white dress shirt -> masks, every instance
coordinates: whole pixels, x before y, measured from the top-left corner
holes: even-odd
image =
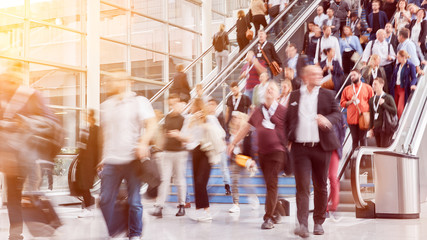
[[[319,16],[318,14],[314,19],[314,23],[320,27],[321,29],[324,21],[324,20],[328,18],[329,17],[325,14],[323,13]]]
[[[388,60],[387,61],[389,49],[390,49],[390,55],[392,59],[395,59],[395,53],[392,45],[389,48],[389,43],[385,40],[381,42],[379,40],[375,40],[374,43],[371,41],[368,43],[362,55],[362,62],[367,62],[370,56],[374,54],[375,54],[379,55],[380,59],[380,66],[384,66],[389,64],[393,62]],[[371,51],[371,47],[372,43],[374,44],[372,48],[372,53]]]
[[[299,103],[298,112],[299,121],[297,125],[296,132],[296,142],[300,143],[311,142],[317,143],[320,142],[319,131],[317,121],[317,117],[318,95],[320,87],[315,87],[310,94],[308,91],[306,85],[302,85],[300,89],[301,94]]]
[[[323,50],[328,48],[332,48],[336,49],[335,57],[334,60],[337,60],[340,64],[342,67],[342,59],[341,55],[340,46],[339,42],[337,38],[331,35],[327,38],[326,38],[323,36],[320,41],[320,38],[317,44],[315,56],[314,60],[314,64],[317,64],[318,62],[319,47],[320,47],[321,59],[320,61],[322,61],[326,59],[326,55],[323,52]],[[320,43],[321,46],[319,46],[319,41]]]

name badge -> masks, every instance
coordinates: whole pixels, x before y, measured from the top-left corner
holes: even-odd
[[[275,124],[274,124],[270,121],[268,121],[264,119],[262,122],[262,124],[265,128],[270,129],[275,129]]]
[[[374,119],[377,120],[379,116],[379,113],[375,113],[374,115]]]
[[[261,58],[262,57],[262,53],[257,53],[257,58]]]
[[[360,102],[360,100],[358,99],[356,99],[356,104],[359,104]]]

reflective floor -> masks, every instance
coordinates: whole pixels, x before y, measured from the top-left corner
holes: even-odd
[[[283,223],[277,224],[273,230],[261,230],[263,210],[263,204],[258,210],[252,210],[249,205],[241,205],[241,214],[229,214],[228,209],[232,206],[228,204],[216,204],[211,206],[213,221],[209,223],[200,223],[193,220],[194,208],[187,210],[186,217],[174,217],[177,210],[175,204],[168,204],[164,210],[162,219],[157,219],[148,214],[153,210],[152,203],[144,203],[144,228],[143,239],[152,240],[238,240],[242,239],[246,240],[253,239],[261,240],[266,239],[300,239],[292,234],[296,220],[295,216],[281,218]],[[427,239],[427,204],[422,204],[423,213],[420,219],[412,220],[366,219],[356,219],[353,213],[340,213],[338,221],[327,220],[324,225],[325,235],[321,236],[310,235],[310,239],[357,240],[380,240]],[[107,239],[106,229],[100,210],[96,212],[95,217],[81,219],[76,216],[82,211],[76,206],[61,206],[56,209],[61,218],[64,225],[57,230],[54,236],[47,238],[33,238],[25,227],[24,233],[25,239]],[[8,222],[7,211],[4,206],[0,211],[0,239],[8,239]],[[312,231],[313,222],[311,220],[308,227]]]

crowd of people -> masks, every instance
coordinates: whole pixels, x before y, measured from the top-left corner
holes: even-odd
[[[278,182],[281,173],[295,176],[298,226],[294,234],[304,238],[309,237],[308,222],[309,211],[310,181],[313,181],[314,194],[313,233],[317,235],[325,234],[322,226],[327,215],[333,216],[339,203],[338,163],[342,156],[342,145],[347,125],[350,130],[354,149],[367,145],[367,137],[375,137],[377,146],[386,147],[391,144],[393,133],[388,120],[401,118],[406,104],[417,85],[417,75],[424,75],[426,27],[425,10],[414,3],[408,4],[405,0],[362,1],[367,16],[361,18],[346,0],[325,1],[318,7],[314,21],[309,23],[302,50],[292,42],[286,47],[285,56],[280,56],[276,51],[273,43],[267,40],[267,34],[278,34],[280,25],[268,33],[261,28],[267,26],[265,15],[273,19],[284,9],[288,1],[270,1],[266,6],[262,0],[251,0],[251,18],[239,11],[237,38],[241,51],[249,42],[246,32],[253,22],[259,43],[247,53],[239,78],[230,84],[231,93],[226,102],[225,115],[216,111],[217,100],[203,94],[202,84],[196,85],[197,97],[192,99],[183,66],[179,65],[168,98],[169,111],[162,125],[157,124],[158,118],[148,99],[129,91],[129,82],[125,71],[115,71],[107,81],[109,96],[101,105],[100,128],[96,127],[95,113],[91,111],[87,114],[88,128],[82,132],[81,163],[77,173],[83,176],[79,195],[84,197],[85,212],[79,217],[93,216],[94,202],[89,190],[98,171],[101,179],[101,186],[99,204],[110,235],[114,236],[117,226],[117,198],[122,180],[127,180],[128,236],[132,240],[142,237],[142,208],[140,190],[142,183],[138,175],[139,164],[150,158],[156,162],[161,180],[152,215],[161,219],[171,182],[177,185],[178,201],[177,217],[186,216],[185,208],[190,207],[186,179],[187,162],[191,162],[196,213],[196,221],[211,221],[208,184],[212,167],[220,163],[224,175],[232,178],[225,180],[225,193],[232,195],[233,205],[229,213],[239,212],[239,186],[260,168],[266,184],[265,212],[261,229],[272,229],[280,220]],[[6,131],[18,116],[50,116],[42,99],[36,91],[31,91],[23,101],[22,79],[12,73],[20,70],[9,68],[1,76],[2,85],[0,113],[2,137]],[[10,223],[10,239],[22,239],[22,217],[20,203],[24,178],[33,179],[29,170],[32,165],[26,165],[17,173],[7,175],[8,191],[8,207]],[[229,40],[222,24],[219,32],[213,38],[218,66],[223,69],[227,64]],[[23,151],[10,145],[0,150],[12,159],[22,158],[31,163],[25,155],[28,151],[37,152],[37,145]],[[257,202],[255,189],[248,189],[247,193]],[[186,102],[191,102],[189,113],[183,112]],[[245,80],[242,92],[237,80]],[[328,179],[330,180],[331,191],[328,197]]]

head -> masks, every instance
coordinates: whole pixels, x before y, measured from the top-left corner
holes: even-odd
[[[327,48],[323,50],[324,54],[327,55],[328,60],[329,59],[333,59],[335,56],[335,49],[333,48]]]
[[[269,80],[269,76],[267,72],[264,72],[260,74],[259,79],[261,83],[264,83],[268,81]]]
[[[321,28],[319,26],[315,25],[313,28],[313,31],[316,37],[320,37],[321,35]]]
[[[266,32],[262,29],[261,28],[258,32],[258,37],[260,42],[262,43],[266,41],[267,36]]]
[[[276,100],[278,99],[279,95],[279,89],[275,81],[270,81],[268,84],[265,94],[265,101],[267,105],[272,103]]]
[[[331,34],[331,28],[330,26],[324,25],[323,28],[323,32],[325,37],[328,38]]]
[[[283,96],[287,96],[293,89],[292,88],[292,84],[290,80],[288,79],[286,79],[282,81],[282,92],[281,92]]]
[[[380,29],[376,32],[376,36],[379,41],[382,42],[384,41],[386,37],[386,33],[384,29]]]
[[[294,69],[292,68],[286,67],[284,70],[284,75],[286,79],[293,79],[295,74]]]
[[[407,9],[411,14],[416,14],[419,8],[418,6],[412,3],[410,4],[408,4]]]
[[[308,25],[308,29],[311,33],[313,30],[313,26],[315,25],[314,22],[309,22]]]
[[[215,115],[216,108],[218,107],[218,101],[214,98],[211,97],[206,104],[206,109],[207,113],[211,115]]]
[[[175,65],[177,66],[175,67],[178,73],[179,72],[183,72],[184,70],[184,65],[182,64],[177,64],[179,65]]]
[[[383,92],[383,88],[385,83],[384,79],[380,78],[375,78],[377,79],[374,79],[372,87],[373,87],[374,92],[378,94]]]
[[[111,74],[107,77],[106,81],[106,85],[107,91],[111,96],[114,95],[118,95],[123,94],[129,89],[131,82],[131,81],[128,74],[125,70],[115,70],[111,72]]]
[[[225,25],[224,24],[220,24],[219,29],[220,33],[221,32],[225,30]]]
[[[369,64],[369,66],[374,68],[379,66],[380,62],[380,56],[376,54],[375,54],[371,55],[371,56],[369,60],[368,66]]]
[[[372,3],[372,10],[375,12],[379,11],[380,7],[380,2],[378,0],[374,0]]]
[[[401,64],[407,63],[406,62],[409,57],[409,54],[404,50],[400,50],[397,55],[396,58],[397,58],[397,62]]]
[[[344,36],[348,37],[349,36],[353,35],[352,31],[350,26],[344,26],[343,29]]]
[[[330,8],[327,9],[327,14],[329,18],[332,18],[334,15],[334,10]]]
[[[394,31],[392,24],[390,23],[386,23],[385,28],[386,34],[389,34],[393,33],[393,29]]]
[[[0,74],[0,93],[8,95],[11,95],[15,93],[19,86],[23,84],[23,75],[24,67],[22,63],[20,62],[11,61],[7,61],[4,65],[4,69],[3,70]]]
[[[399,32],[398,37],[398,41],[401,43],[405,41],[405,40],[409,38],[409,29],[405,28],[402,28]]]
[[[202,113],[201,114],[201,118],[199,120],[203,122],[206,122],[206,117],[207,113],[203,99],[199,98],[196,98],[192,101],[190,113],[193,114],[194,114],[198,112]]]
[[[246,56],[246,60],[247,62],[251,62],[255,55],[253,51],[252,50],[248,51],[248,52]]]
[[[239,10],[237,13],[237,18],[240,19],[245,17],[245,12],[243,10]]]
[[[397,6],[398,10],[403,11],[401,10],[406,10],[407,4],[408,3],[404,0],[400,0],[397,4]]]
[[[178,110],[177,107],[181,101],[180,102],[180,97],[179,95],[175,93],[171,93],[168,98],[168,103],[170,110],[178,112],[181,112],[176,110]]]
[[[230,87],[231,91],[234,96],[238,96],[240,93],[238,82],[234,81],[230,84]]]
[[[350,19],[351,21],[355,21],[358,17],[357,13],[353,12],[350,14]]]
[[[200,84],[196,84],[195,88],[196,90],[197,96],[200,97],[203,95],[203,85],[199,83]]]
[[[287,46],[286,51],[286,52],[288,59],[293,58],[296,56],[297,52],[297,48],[295,44],[293,43],[291,43]]]
[[[425,10],[421,8],[417,11],[416,15],[418,20],[422,21],[425,17],[426,13],[425,15]]]
[[[320,86],[323,76],[323,72],[321,68],[319,66],[315,65],[307,65],[309,66],[305,66],[302,70],[301,76],[302,80],[307,87],[314,88],[312,87]]]
[[[324,13],[324,8],[321,6],[319,6],[316,10],[317,15],[320,15]]]
[[[353,69],[350,73],[351,78],[350,76],[350,78],[353,84],[358,84],[360,82],[361,74],[359,70],[357,69]]]

